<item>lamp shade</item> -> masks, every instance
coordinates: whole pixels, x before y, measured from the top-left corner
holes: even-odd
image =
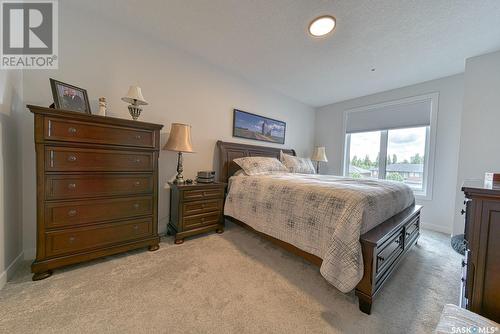
[[[122,98],[122,100],[128,103],[140,105],[145,105],[149,104],[145,100],[142,94],[141,88],[137,86],[130,86],[128,91],[125,97]]]
[[[326,156],[325,147],[316,147],[310,160],[322,162],[327,162],[328,160]]]
[[[185,152],[189,153],[193,151],[191,140],[191,126],[186,124],[172,123],[171,128],[170,134],[167,142],[163,148],[165,150],[180,152]]]

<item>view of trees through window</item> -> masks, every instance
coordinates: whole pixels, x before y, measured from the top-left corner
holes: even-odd
[[[415,190],[423,190],[423,185],[426,141],[426,127],[420,127],[416,128],[410,128],[349,134],[350,140],[349,154],[350,158],[349,171],[349,176],[356,178],[383,178],[406,183]],[[385,165],[380,161],[380,152],[387,153],[386,158]],[[381,146],[383,136],[387,136],[387,146]]]

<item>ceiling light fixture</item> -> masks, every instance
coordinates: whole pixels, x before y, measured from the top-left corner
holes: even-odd
[[[324,15],[316,18],[311,22],[308,29],[310,34],[315,37],[321,37],[326,35],[330,33],[335,29],[336,25],[336,19],[332,16],[328,15]]]

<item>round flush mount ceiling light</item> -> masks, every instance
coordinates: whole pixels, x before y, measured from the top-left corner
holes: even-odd
[[[324,15],[316,18],[311,22],[308,29],[310,34],[315,37],[322,37],[330,33],[335,29],[336,23],[336,19],[332,16],[328,15]]]

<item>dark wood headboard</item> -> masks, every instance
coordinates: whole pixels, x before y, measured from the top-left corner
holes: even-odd
[[[218,178],[220,182],[228,182],[229,178],[237,171],[242,168],[232,161],[237,158],[257,156],[274,157],[279,159],[280,151],[287,154],[295,156],[296,154],[295,150],[291,149],[277,148],[236,143],[217,141],[217,147],[219,152],[218,171]]]

